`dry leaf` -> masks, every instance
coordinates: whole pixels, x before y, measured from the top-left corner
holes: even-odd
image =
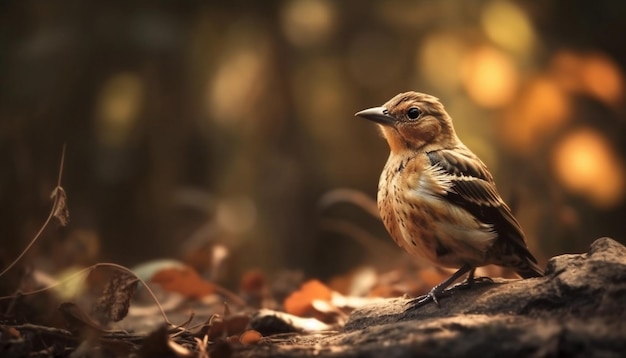
[[[367,295],[379,280],[377,272],[373,267],[367,266],[363,266],[352,270],[347,273],[334,277],[328,282],[328,286],[333,290],[345,295],[352,296],[363,296]]]
[[[98,298],[92,310],[93,315],[98,319],[101,324],[106,324],[112,321],[116,322],[122,319],[127,315],[131,300],[136,288],[138,281],[137,277],[129,273],[121,271],[116,271],[106,285],[102,293]]]
[[[187,266],[181,268],[175,267],[167,268],[155,273],[150,281],[160,284],[164,290],[179,293],[189,298],[197,299],[213,293],[215,290],[215,285],[212,283],[201,278],[197,272],[192,268]]]
[[[239,338],[239,342],[243,344],[243,345],[247,345],[256,344],[261,341],[262,337],[261,333],[255,330],[246,330]]]
[[[317,280],[309,280],[301,286],[300,290],[294,292],[285,299],[284,306],[287,313],[299,316],[305,316],[313,314],[314,309],[311,303],[315,300],[319,300],[330,301],[332,296],[332,290]]]
[[[21,335],[20,331],[19,331],[13,327],[9,326],[0,326],[0,330],[3,337],[3,341],[9,340],[10,339],[17,340],[22,339],[22,335]]]
[[[259,270],[250,270],[244,273],[240,281],[240,289],[243,293],[254,296],[260,296],[263,294],[263,290],[267,288],[267,280],[264,273]]]
[[[202,328],[197,335],[203,336],[208,335],[210,340],[214,340],[221,337],[227,337],[231,335],[238,335],[245,331],[251,319],[249,315],[245,314],[236,314],[226,318],[216,316],[209,320],[209,323]]]
[[[65,191],[61,186],[57,186],[52,192],[50,196],[53,200],[55,204],[53,210],[53,217],[57,219],[61,226],[66,226],[69,222],[69,211],[67,207],[67,195]]]
[[[255,314],[250,323],[250,326],[255,330],[266,336],[283,333],[304,332],[316,332],[337,329],[338,325],[330,325],[314,318],[303,318],[283,312],[266,309],[261,309]]]

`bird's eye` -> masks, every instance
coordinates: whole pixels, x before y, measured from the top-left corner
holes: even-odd
[[[408,109],[407,114],[408,118],[412,120],[414,120],[418,118],[421,114],[421,112],[418,108],[412,107]]]

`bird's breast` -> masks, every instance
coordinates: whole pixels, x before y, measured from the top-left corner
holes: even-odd
[[[465,263],[476,264],[484,259],[484,253],[494,237],[493,233],[487,232],[469,213],[447,201],[445,195],[452,187],[450,178],[437,167],[432,167],[424,154],[423,158],[418,156],[402,158],[390,157],[381,175],[377,200],[380,213],[385,226],[395,242],[410,254],[427,260],[434,264],[450,267],[457,267]]]

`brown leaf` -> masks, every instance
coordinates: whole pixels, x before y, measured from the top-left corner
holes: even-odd
[[[247,330],[239,337],[239,341],[244,345],[248,345],[255,344],[259,343],[261,341],[262,337],[261,333],[255,330]]]
[[[104,325],[112,321],[115,322],[121,320],[127,315],[131,300],[137,285],[139,281],[135,275],[122,271],[116,271],[106,285],[102,293],[98,298],[92,310],[93,315]]]
[[[57,219],[61,226],[66,226],[69,222],[69,211],[67,207],[67,195],[65,191],[61,186],[56,186],[49,197],[54,200],[53,217]]]
[[[223,318],[216,315],[210,318],[206,324],[194,335],[202,337],[207,334],[210,340],[214,340],[218,338],[224,338],[233,335],[238,335],[245,331],[249,324],[251,317],[247,314],[236,314],[227,318]]]
[[[215,285],[209,281],[203,280],[193,268],[189,267],[185,267],[181,268],[177,267],[172,267],[161,270],[152,276],[151,281],[159,284],[166,290],[179,293],[185,296],[193,299],[197,299],[213,293],[215,290]]]
[[[22,338],[20,331],[19,331],[13,327],[9,326],[0,326],[0,332],[3,336],[3,340],[12,339],[18,340]]]
[[[302,286],[298,291],[294,292],[285,299],[284,306],[287,313],[299,316],[305,316],[310,315],[313,310],[312,302],[315,300],[321,300],[330,301],[332,296],[332,291],[326,286],[318,280],[310,280],[305,283]]]
[[[267,286],[267,280],[264,273],[259,270],[249,270],[243,274],[240,283],[240,290],[244,293],[249,295],[258,296],[262,295],[264,290]]]

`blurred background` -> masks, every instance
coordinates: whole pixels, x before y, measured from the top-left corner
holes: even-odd
[[[235,281],[240,273],[254,267],[271,272],[287,268],[324,279],[364,264],[387,269],[407,259],[388,237],[381,223],[369,213],[363,197],[375,198],[378,178],[389,151],[373,123],[353,117],[356,111],[381,104],[399,92],[414,90],[439,96],[454,119],[459,137],[488,164],[505,199],[511,203],[528,236],[529,246],[543,264],[551,255],[585,251],[592,241],[604,235],[625,242],[626,194],[626,113],[624,89],[626,2],[516,1],[301,0],[231,1],[55,1],[26,0],[0,2],[0,260],[3,268],[30,242],[50,211],[50,192],[55,188],[63,143],[68,144],[62,183],[68,194],[70,225],[48,229],[24,262],[49,271],[107,261],[131,266],[161,257],[183,260],[202,270],[227,257],[222,281]]]

